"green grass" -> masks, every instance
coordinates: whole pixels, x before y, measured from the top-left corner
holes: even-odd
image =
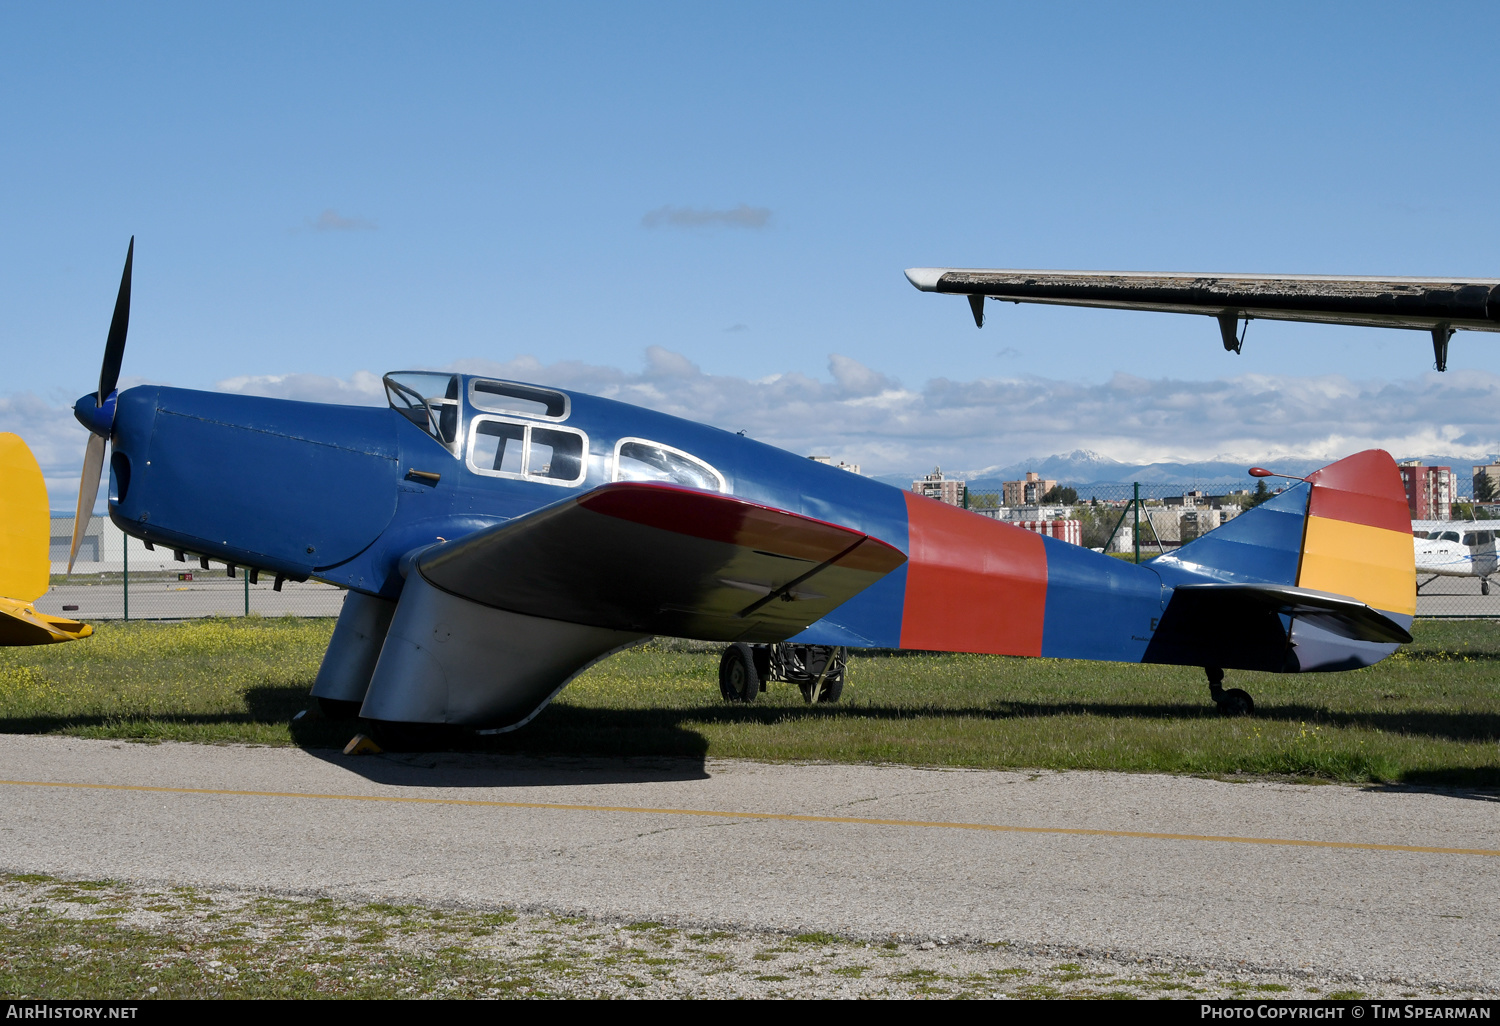
[[[963,655],[874,655],[854,658],[841,704],[807,707],[791,685],[775,685],[752,706],[723,704],[716,685],[717,653],[658,643],[623,652],[582,675],[533,723],[519,732],[466,743],[482,750],[531,754],[664,756],[876,762],[984,768],[1094,769],[1475,786],[1500,784],[1500,624],[1479,621],[1418,622],[1415,642],[1379,666],[1349,673],[1282,675],[1231,672],[1227,684],[1250,690],[1258,707],[1255,718],[1220,719],[1199,669]],[[0,650],[0,732],[54,733],[91,737],[339,746],[358,728],[310,715],[297,722],[332,626],[331,621],[253,618],[168,624],[101,624],[92,639],[63,645]]]

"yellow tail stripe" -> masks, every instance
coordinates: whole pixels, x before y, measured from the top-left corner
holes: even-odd
[[[1416,612],[1414,543],[1411,534],[1346,521],[1317,517],[1308,517],[1298,586],[1349,596],[1382,611],[1410,615]]]

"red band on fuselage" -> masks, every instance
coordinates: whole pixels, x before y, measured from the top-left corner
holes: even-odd
[[[901,638],[901,648],[1036,656],[1041,654],[1047,580],[1045,547],[1041,536],[909,492],[905,495],[909,521],[909,557]]]

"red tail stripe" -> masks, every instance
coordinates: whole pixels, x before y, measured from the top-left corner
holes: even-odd
[[[1411,520],[1404,489],[1393,459],[1383,450],[1367,450],[1341,460],[1310,475],[1308,480],[1314,485],[1307,515],[1345,521],[1410,534]]]
[[[1395,500],[1388,497],[1325,487],[1314,486],[1310,500],[1309,515],[1361,524],[1406,533],[1411,531],[1410,513],[1405,499]]]

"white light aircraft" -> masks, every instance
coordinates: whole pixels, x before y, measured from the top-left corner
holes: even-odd
[[[1440,576],[1479,577],[1481,584],[1481,594],[1488,595],[1490,587],[1489,577],[1497,572],[1497,551],[1496,538],[1500,523],[1489,529],[1482,528],[1477,521],[1415,521],[1413,527],[1417,575],[1434,575],[1418,583],[1418,591]]]

